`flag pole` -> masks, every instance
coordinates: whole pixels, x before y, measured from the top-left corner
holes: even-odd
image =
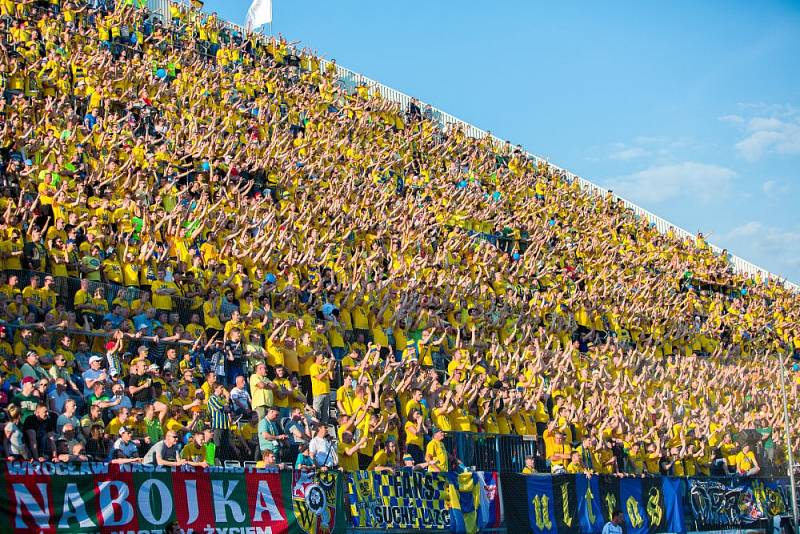
[[[785,367],[783,359],[783,355],[779,355],[780,376],[784,421],[784,432],[786,439],[787,457],[789,465],[788,472],[790,483],[790,492],[792,504],[792,516],[796,533],[798,525],[798,510],[794,470],[794,462],[791,437],[790,436],[790,423],[787,398],[785,372]]]

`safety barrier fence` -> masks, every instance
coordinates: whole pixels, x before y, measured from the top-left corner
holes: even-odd
[[[160,532],[175,523],[182,532],[253,534],[271,532],[300,533],[325,532],[496,532],[548,534],[599,534],[615,510],[622,511],[627,534],[705,531],[772,531],[772,525],[786,518],[791,507],[789,481],[784,478],[732,478],[618,477],[575,475],[523,475],[489,472],[358,471],[354,472],[283,470],[249,467],[198,468],[88,462],[78,463],[6,463],[1,466],[0,531],[12,533],[33,532]]]
[[[404,110],[408,109],[414,99],[408,95],[327,60],[322,60],[321,65],[324,70],[331,64],[340,82],[345,89],[352,91],[359,87],[367,87],[372,91],[381,95],[383,99],[397,103]],[[478,139],[490,138],[496,148],[505,146],[505,141],[475,126],[465,122],[447,113],[417,100],[416,104],[427,118],[435,122],[444,130],[456,128],[470,137]],[[620,202],[637,216],[646,220],[662,234],[671,233],[678,238],[685,241],[694,241],[695,235],[676,225],[613,193],[613,198]],[[744,259],[726,252],[727,259],[736,272],[752,277],[759,277],[762,281],[775,280],[794,290],[799,290],[800,286],[783,279]],[[537,164],[545,164],[553,171],[558,173],[570,182],[576,181],[582,190],[593,196],[600,197],[608,196],[610,192],[607,188],[602,187],[561,168],[538,156],[525,152],[526,157]],[[712,250],[718,254],[723,254],[723,249],[711,243]]]
[[[448,432],[445,439],[445,446],[449,452],[466,466],[482,471],[521,472],[525,465],[525,456],[537,456],[537,444],[534,436],[509,435],[494,434],[479,432]]]
[[[18,280],[17,288],[21,290],[29,285],[31,277],[38,276],[40,288],[46,276],[53,276],[54,280],[54,285],[52,289],[56,292],[59,302],[64,304],[66,310],[75,311],[74,300],[75,295],[81,288],[81,279],[74,277],[56,277],[50,273],[20,269],[6,269],[2,272],[9,276],[17,276]],[[137,300],[141,298],[143,292],[149,292],[147,288],[143,289],[135,286],[127,286],[99,281],[89,280],[87,292],[91,298],[99,288],[103,291],[102,298],[111,311],[114,301],[118,299],[130,306]],[[172,309],[164,309],[158,311],[173,312],[179,314],[180,322],[185,325],[190,322],[192,314],[201,311],[199,307],[195,307],[192,299],[186,298],[177,295],[171,297]],[[90,315],[104,315],[104,313],[90,313]],[[152,297],[148,302],[152,303]]]

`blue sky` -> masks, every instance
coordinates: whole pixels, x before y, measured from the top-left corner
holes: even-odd
[[[721,2],[574,2],[407,0],[403,2],[273,0],[274,30],[342,65],[418,98],[523,147],[585,178],[605,186],[691,232],[703,230],[713,243],[795,282],[800,282],[800,8],[800,1]],[[207,0],[205,9],[241,25],[250,3],[240,0]]]

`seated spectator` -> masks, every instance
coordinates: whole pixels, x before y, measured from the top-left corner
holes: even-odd
[[[46,404],[40,403],[36,408],[33,415],[27,418],[23,424],[22,429],[27,438],[27,444],[33,458],[38,458],[40,462],[51,458],[55,459],[57,455],[55,436],[56,426],[56,417],[48,411]]]
[[[122,426],[118,431],[119,436],[114,443],[112,449],[112,462],[117,464],[134,463],[140,463],[142,460],[139,455],[139,444],[132,439],[132,433],[130,429]]]
[[[89,461],[90,457],[86,452],[84,444],[77,442],[71,445],[68,453],[60,454],[58,455],[57,459],[62,462],[84,462]]]
[[[165,433],[164,439],[153,444],[142,459],[142,463],[148,465],[154,465],[172,467],[178,467],[185,464],[191,464],[191,462],[182,458],[178,457],[178,434],[172,430]]]
[[[295,462],[294,467],[296,470],[305,471],[314,471],[317,467],[317,465],[312,457],[309,447],[304,444],[300,444],[298,447],[298,455]]]
[[[384,447],[376,451],[370,464],[367,469],[376,471],[377,472],[386,471],[393,472],[397,466],[397,442],[390,438],[384,445]]]
[[[535,468],[535,455],[525,455],[525,466],[522,470],[522,474],[528,474],[526,475],[534,474],[537,472]]]
[[[192,437],[187,444],[181,451],[181,458],[189,462],[193,462],[199,466],[207,467],[209,464],[207,461],[207,446],[205,440],[205,433],[201,430],[197,430],[192,433]]]
[[[97,424],[92,424],[89,428],[88,437],[85,450],[87,455],[94,461],[107,461],[109,454],[109,447],[108,442],[104,434],[102,425]]]
[[[75,427],[72,423],[67,423],[62,428],[61,432],[57,433],[56,438],[56,446],[58,450],[61,450],[61,446],[63,443],[65,451],[71,451],[74,445],[78,443],[84,444],[80,436],[81,434]]]
[[[15,405],[11,405],[8,409],[9,420],[4,425],[5,443],[5,457],[23,460],[27,460],[32,458],[31,454],[20,426],[21,422],[20,415],[20,409]]]
[[[276,456],[274,452],[270,450],[264,450],[260,461],[256,462],[256,468],[265,469],[274,468],[278,468],[276,461]]]

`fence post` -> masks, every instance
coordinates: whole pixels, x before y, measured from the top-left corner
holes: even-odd
[[[501,472],[501,461],[500,446],[500,442],[503,436],[499,434],[495,436],[495,458],[496,456],[495,465],[495,471]]]

